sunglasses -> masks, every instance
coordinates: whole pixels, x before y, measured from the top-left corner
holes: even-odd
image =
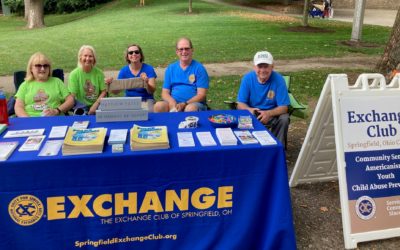
[[[128,51],[128,54],[131,55],[136,54],[136,55],[140,54],[140,51],[139,50],[135,50],[133,51]]]
[[[51,66],[48,64],[35,64],[34,67],[38,69],[44,68],[45,69],[49,68]]]
[[[181,52],[186,51],[188,51],[192,49],[188,47],[185,48],[177,48],[177,51]]]

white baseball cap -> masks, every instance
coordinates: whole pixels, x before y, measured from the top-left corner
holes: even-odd
[[[269,64],[269,65],[273,64],[273,57],[271,53],[267,51],[260,51],[256,53],[254,57],[254,65],[265,64]]]

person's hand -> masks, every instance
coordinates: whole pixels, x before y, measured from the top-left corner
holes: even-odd
[[[258,114],[257,118],[261,123],[265,124],[269,123],[267,122],[273,117],[270,115],[270,111],[267,110],[263,111],[262,110],[258,110],[259,116]]]
[[[97,105],[93,104],[95,105],[92,105],[88,112],[89,115],[93,115],[96,114]]]
[[[167,103],[169,104],[169,110],[173,110],[177,108],[176,107],[177,103],[175,101]]]
[[[107,77],[109,78],[105,78],[105,82],[108,86],[109,85],[112,83],[113,79],[112,77]]]
[[[175,107],[178,112],[184,111],[185,107],[186,107],[186,103],[177,103]]]
[[[59,111],[56,109],[49,108],[42,111],[42,116],[55,116],[59,115]]]

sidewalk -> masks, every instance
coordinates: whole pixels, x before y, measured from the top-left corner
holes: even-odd
[[[393,27],[394,22],[397,14],[397,9],[395,10],[377,9],[366,9],[364,15],[364,24],[378,25],[383,26],[389,27]],[[355,9],[336,9],[334,8],[333,18],[330,20],[335,20],[349,22],[353,22],[354,10]]]
[[[293,72],[297,71],[319,69],[323,68],[350,69],[355,69],[359,68],[366,69],[373,69],[379,57],[360,55],[353,55],[337,58],[311,58],[287,60],[275,60],[275,69],[279,72]],[[205,64],[208,74],[213,77],[232,75],[242,75],[249,71],[254,67],[251,61],[245,61],[243,62],[217,63]],[[0,79],[0,89],[8,93],[14,93],[15,91],[12,76],[2,76]],[[157,80],[162,81],[164,77],[165,68],[157,67],[155,70],[157,74]],[[116,78],[118,74],[118,71],[105,71],[105,76]],[[68,83],[68,73],[65,73],[65,83]]]

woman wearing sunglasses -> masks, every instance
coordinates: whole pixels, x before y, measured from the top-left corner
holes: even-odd
[[[118,75],[118,79],[124,79],[141,77],[147,84],[147,89],[143,88],[127,89],[125,92],[125,96],[130,97],[142,97],[143,106],[151,112],[153,111],[154,99],[153,93],[154,93],[156,89],[156,85],[155,80],[157,76],[154,69],[151,65],[144,63],[144,57],[143,52],[140,46],[135,44],[130,44],[125,51],[125,58],[127,65],[123,67],[120,71]]]
[[[80,107],[85,106],[89,115],[95,114],[96,110],[100,104],[100,99],[106,96],[106,88],[105,81],[110,82],[113,80],[110,78],[105,80],[104,72],[96,66],[96,53],[93,47],[88,45],[83,45],[80,49],[78,53],[78,67],[73,70],[69,75],[68,88],[74,96]]]
[[[51,62],[44,54],[37,52],[31,56],[28,63],[26,72],[27,72],[25,80],[18,89],[16,95],[15,112],[18,117],[41,116],[53,116],[62,115],[73,107],[74,103],[74,99],[62,81],[58,78],[51,76]]]

